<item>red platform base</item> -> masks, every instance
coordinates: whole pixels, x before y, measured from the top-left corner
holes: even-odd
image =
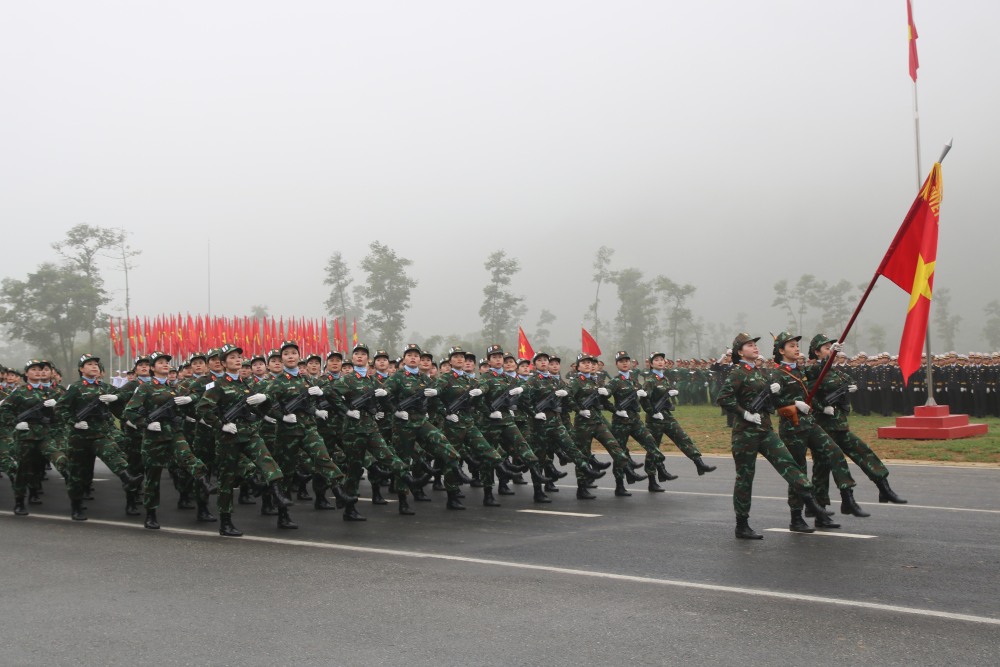
[[[984,435],[988,432],[988,426],[984,424],[970,424],[968,414],[951,415],[948,406],[916,406],[913,416],[897,417],[895,426],[878,428],[878,438],[886,439],[949,440]]]

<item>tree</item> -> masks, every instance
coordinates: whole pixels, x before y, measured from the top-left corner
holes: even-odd
[[[1000,301],[994,299],[985,305],[984,312],[987,318],[983,334],[992,351],[1000,350]]]
[[[797,335],[803,334],[805,324],[804,318],[812,305],[818,303],[827,288],[826,283],[817,280],[813,275],[805,274],[798,281],[793,288],[789,288],[787,279],[780,281],[774,285],[775,297],[771,307],[781,307],[788,316],[788,327]]]
[[[374,241],[369,245],[370,252],[362,259],[361,268],[366,274],[366,281],[361,292],[368,314],[365,320],[366,325],[380,336],[381,343],[387,349],[398,350],[405,323],[405,313],[409,306],[410,292],[418,283],[407,275],[405,268],[413,264],[411,260],[398,256],[395,251],[378,241]]]
[[[950,314],[950,304],[951,296],[949,288],[942,288],[934,291],[932,305],[935,335],[940,337],[941,343],[946,350],[955,350],[955,340],[962,317]]]
[[[111,258],[120,243],[121,231],[85,224],[78,224],[70,229],[63,240],[50,245],[64,259],[67,265],[90,281],[95,289],[103,296],[105,295],[104,282],[99,269],[98,258]],[[88,333],[88,341],[92,349],[94,342],[94,330],[102,326],[105,320],[104,316],[97,312],[98,305],[89,315],[91,323]],[[110,299],[106,299],[102,303],[106,303]]]
[[[257,304],[250,307],[250,317],[254,319],[261,320],[266,320],[268,317],[268,309],[266,305]]]
[[[542,309],[537,323],[533,333],[533,337],[540,349],[550,347],[550,343],[549,338],[552,331],[547,327],[556,321],[555,315],[550,311],[546,309]]]
[[[349,289],[353,279],[350,274],[350,270],[340,251],[336,251],[330,257],[325,268],[326,276],[323,284],[330,286],[330,293],[324,304],[329,314],[335,317],[356,318],[362,317],[358,310],[358,300],[351,298]]]
[[[109,300],[103,290],[96,286],[85,273],[69,265],[61,266],[51,263],[44,263],[24,281],[5,278],[0,286],[0,324],[4,324],[12,337],[28,344],[44,356],[55,360],[65,370],[70,368],[79,334],[91,334],[94,329],[94,316]]]
[[[642,271],[632,268],[614,272],[609,279],[616,287],[619,300],[619,307],[616,319],[618,327],[620,348],[629,351],[638,358],[646,356],[650,342],[656,331],[657,326],[656,309],[657,298],[651,281],[644,281]]]
[[[489,255],[484,266],[490,274],[490,282],[483,288],[484,300],[479,312],[483,324],[482,335],[490,342],[503,344],[508,342],[507,336],[511,333],[515,324],[519,307],[523,301],[523,297],[515,296],[509,289],[512,277],[520,270],[519,263],[516,259],[506,257],[506,251],[499,250]]]
[[[602,337],[604,325],[600,318],[599,312],[600,298],[600,290],[603,283],[611,279],[612,273],[609,269],[611,259],[614,253],[613,249],[607,246],[601,246],[597,251],[593,265],[594,272],[592,280],[596,285],[594,301],[588,310],[586,318],[590,326],[590,332],[597,340]]]
[[[874,353],[878,353],[886,349],[886,343],[887,333],[885,327],[877,323],[869,326],[867,332],[867,339]]]
[[[655,281],[656,290],[665,301],[669,313],[667,318],[668,332],[671,337],[671,358],[678,358],[678,354],[683,352],[687,347],[686,342],[682,334],[685,324],[693,324],[691,311],[685,305],[687,301],[696,291],[696,286],[689,284],[681,285],[664,276],[658,276]],[[680,341],[680,349],[677,348]]]

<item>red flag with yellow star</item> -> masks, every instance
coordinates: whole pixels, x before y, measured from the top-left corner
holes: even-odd
[[[522,328],[519,325],[518,330],[518,357],[521,359],[528,359],[529,361],[533,360],[534,352]]]
[[[939,213],[943,190],[941,165],[939,161],[934,166],[891,244],[877,272],[887,278],[911,295],[899,351],[899,364],[905,383],[921,364],[921,354],[925,338],[933,289],[939,222]]]

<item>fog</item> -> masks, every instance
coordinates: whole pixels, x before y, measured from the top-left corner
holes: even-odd
[[[276,315],[324,315],[323,265],[336,249],[355,267],[376,239],[414,261],[410,274],[417,280],[406,328],[424,335],[476,331],[488,253],[501,248],[522,263],[512,289],[526,298],[528,335],[543,307],[557,315],[552,341],[574,347],[593,292],[591,263],[601,244],[616,249],[611,269],[633,268],[698,286],[690,307],[708,322],[726,324],[731,338],[741,311],[755,336],[784,328],[786,317],[772,306],[774,282],[810,273],[829,282],[867,283],[916,194],[912,84],[908,75],[905,1],[555,2],[89,2],[4,3],[0,16],[0,206],[5,252],[2,276],[20,279],[54,254],[48,246],[79,222],[125,229],[142,253],[131,276],[133,313],[209,312],[208,253],[212,247],[211,309],[214,314],[245,314],[257,303]],[[916,1],[923,172],[953,136],[954,148],[946,161],[935,289],[949,288],[954,313],[963,317],[957,344],[960,350],[982,350],[983,303],[997,297],[996,230],[998,61],[994,39],[1000,4],[982,0]],[[884,280],[858,325],[884,324],[894,352],[909,298]],[[123,313],[122,277],[108,268],[111,313]],[[617,306],[612,289],[604,288],[602,317],[611,319]]]

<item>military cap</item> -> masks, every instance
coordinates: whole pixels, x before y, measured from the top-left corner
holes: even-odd
[[[477,359],[475,354],[471,352],[466,352],[465,355],[465,359],[468,361],[476,361],[476,358]]]
[[[486,351],[486,358],[494,354],[499,354],[503,355],[503,351],[502,347],[498,344],[493,344],[488,347]]]
[[[244,358],[241,363],[242,367],[247,367],[247,368],[251,367],[253,361],[249,358]]]
[[[615,353],[614,358],[616,362],[620,360],[626,359],[630,360],[631,358],[626,351],[619,351]]]
[[[217,355],[222,362],[228,355],[234,352],[239,352],[242,356],[243,349],[233,344],[229,344],[227,343],[217,350]]]
[[[588,360],[596,362],[598,358],[594,355],[590,354],[581,352],[581,353],[577,355],[576,361],[578,363],[584,360]]]
[[[78,362],[78,368],[82,366],[89,361],[95,361],[100,363],[100,358],[88,353],[81,356]]]
[[[51,367],[51,365],[48,361],[39,359],[29,359],[24,366],[24,373],[27,373],[28,369],[35,366],[42,367]]]
[[[323,360],[321,355],[317,353],[311,353],[306,355],[304,359],[306,362],[310,361],[314,359],[319,362],[322,362]]]
[[[264,354],[260,353],[256,353],[250,357],[249,361],[252,365],[252,363],[257,361],[261,361],[266,363],[267,360]]]
[[[146,354],[141,354],[135,357],[133,365],[133,369],[140,363],[144,362],[147,363],[151,363],[150,356]]]
[[[220,354],[220,348],[210,348],[206,354],[206,360],[210,359],[214,357],[221,359]]]
[[[518,358],[517,361],[518,366],[526,364],[531,366],[532,360],[525,358]]]
[[[370,354],[370,351],[367,345],[363,343],[356,343],[352,350],[352,354],[362,350],[367,354]]]
[[[774,336],[774,349],[776,353],[788,342],[793,340],[797,341],[801,340],[802,336],[794,336],[790,333],[786,331],[782,331],[776,336]]]
[[[760,337],[751,337],[750,334],[741,332],[735,337],[731,347],[733,355],[737,354],[744,344],[751,342],[756,342],[760,340]]]
[[[293,340],[285,340],[280,344],[279,349],[279,356],[286,348],[294,348],[298,351],[300,349],[298,343]]]
[[[809,349],[810,352],[818,350],[828,343],[832,343],[836,342],[836,339],[832,339],[821,333],[815,335],[810,342]]]
[[[508,360],[506,359],[511,359],[516,361],[516,359],[515,355],[509,352],[505,352],[503,356],[504,361]]]
[[[418,345],[414,343],[410,343],[405,346],[402,354],[404,355],[410,352],[415,352],[422,357],[424,353]]]
[[[326,359],[328,360],[334,357],[339,357],[342,361],[344,357],[342,352],[338,350],[333,350],[326,355]]]
[[[273,358],[280,358],[281,356],[281,351],[278,349],[273,349],[269,351],[267,355],[267,359],[269,360]]]
[[[149,355],[149,361],[151,365],[160,359],[165,359],[168,361],[172,360],[172,356],[162,352],[156,351]]]
[[[389,359],[390,358],[388,352],[384,350],[376,350],[373,359],[376,359],[380,357],[385,357],[383,358]]]
[[[666,356],[664,352],[654,352],[649,355],[649,361],[651,361],[657,357],[661,357],[665,359],[666,359]]]
[[[426,358],[432,360],[434,359],[434,356],[431,352],[427,351],[423,351],[419,354],[421,359]]]
[[[559,356],[555,355],[550,355],[549,357],[549,361],[556,361],[561,363],[561,359]]]
[[[448,356],[449,360],[452,356],[460,355],[459,356],[465,357],[466,353],[462,347],[458,346],[454,346],[448,349]]]
[[[196,359],[201,359],[207,362],[207,357],[205,353],[199,352],[195,352],[189,356],[189,363],[194,361]]]
[[[543,357],[547,359],[550,358],[548,354],[542,351],[537,351],[534,355],[532,359],[533,362]]]

